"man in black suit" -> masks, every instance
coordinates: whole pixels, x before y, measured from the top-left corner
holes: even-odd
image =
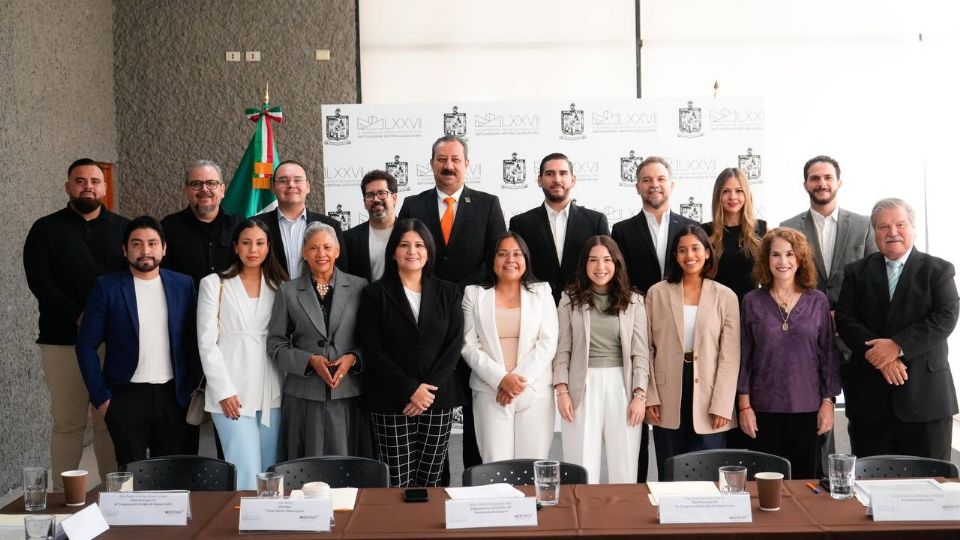
[[[489,246],[499,235],[506,231],[504,215],[497,197],[465,186],[465,174],[469,165],[467,144],[461,138],[447,134],[433,143],[430,163],[433,171],[436,187],[404,200],[398,219],[417,218],[425,224],[433,236],[436,247],[434,274],[441,279],[456,283],[461,291],[466,285],[478,283],[482,279]],[[469,382],[471,371],[462,359],[456,367],[463,394],[463,463],[465,468],[480,464],[482,460],[477,447]],[[449,470],[445,468],[441,483],[449,486]]]
[[[306,198],[311,189],[310,182],[302,165],[294,160],[285,160],[276,168],[271,179],[271,188],[279,204],[276,210],[256,215],[270,227],[270,246],[272,252],[292,280],[300,276],[302,269],[302,261],[303,233],[310,222],[319,221],[335,228],[339,245],[344,244],[341,222],[323,214],[309,211],[306,207]],[[342,270],[347,271],[348,257],[344,251],[336,262],[336,266]]]
[[[650,287],[663,279],[663,273],[670,246],[680,229],[687,225],[700,225],[695,222],[671,211],[669,205],[669,198],[674,186],[671,169],[665,158],[657,156],[649,156],[638,165],[636,189],[642,200],[642,212],[613,226],[612,237],[617,243],[623,255],[631,285],[645,294]],[[638,482],[646,482],[648,467],[649,429],[643,424],[638,470]]]
[[[544,204],[511,218],[509,229],[521,235],[526,242],[531,253],[532,270],[536,278],[549,282],[557,304],[563,290],[573,279],[576,273],[576,267],[582,247],[589,238],[595,235],[610,235],[606,216],[602,213],[573,204],[571,194],[576,182],[572,164],[568,157],[561,153],[552,153],[543,158],[540,164],[538,183],[545,196]]]
[[[396,221],[395,208],[398,198],[398,182],[388,171],[374,170],[367,173],[361,181],[360,188],[363,195],[364,204],[369,216],[369,220],[352,228],[344,233],[345,251],[349,258],[348,273],[365,278],[371,282],[380,279],[385,269],[385,248]]]
[[[952,416],[958,412],[957,398],[948,359],[947,339],[956,326],[960,309],[953,265],[944,260],[921,252],[914,248],[914,211],[901,199],[885,199],[876,203],[870,215],[879,251],[847,266],[835,316],[840,335],[852,352],[849,379],[845,391],[852,451],[859,456],[901,454],[949,460],[951,456]]]

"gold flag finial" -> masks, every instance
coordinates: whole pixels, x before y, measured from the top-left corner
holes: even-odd
[[[264,103],[265,105],[269,103],[269,83],[267,83],[264,95]]]
[[[714,86],[713,84],[714,94],[714,98],[718,97],[719,87],[720,87],[718,81],[715,81]]]

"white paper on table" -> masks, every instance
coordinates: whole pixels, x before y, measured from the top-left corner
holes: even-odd
[[[109,527],[99,508],[97,503],[93,503],[86,508],[70,516],[58,524],[58,528],[62,527],[63,532],[72,540],[91,540],[109,529]]]
[[[680,481],[678,482],[648,482],[647,485],[651,492],[649,496],[650,501],[653,506],[658,506],[658,497],[661,495],[707,495],[718,494],[719,491],[715,483],[708,481]]]
[[[356,500],[358,493],[358,488],[352,487],[347,487],[343,488],[333,488],[330,490],[334,511],[351,511],[354,509]]]
[[[524,498],[526,494],[507,483],[497,483],[485,485],[468,487],[450,488],[445,489],[450,498],[455,500],[462,499],[493,499],[516,498]]]
[[[942,484],[933,479],[928,478],[926,479],[885,479],[863,480],[856,480],[854,484],[854,493],[858,501],[864,506],[870,508],[870,493],[875,490],[890,491],[895,491],[899,493],[918,493],[926,491],[943,491]]]
[[[946,482],[940,484],[941,489],[945,491],[960,491],[960,482]]]

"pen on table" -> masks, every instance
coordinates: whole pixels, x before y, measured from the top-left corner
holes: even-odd
[[[811,482],[806,482],[806,486],[812,490],[814,494],[820,494],[820,490]]]

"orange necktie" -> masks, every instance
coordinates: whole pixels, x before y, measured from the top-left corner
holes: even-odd
[[[448,243],[452,230],[454,219],[454,206],[456,199],[452,197],[448,197],[443,200],[447,205],[445,211],[441,219],[441,230],[445,245]]]

